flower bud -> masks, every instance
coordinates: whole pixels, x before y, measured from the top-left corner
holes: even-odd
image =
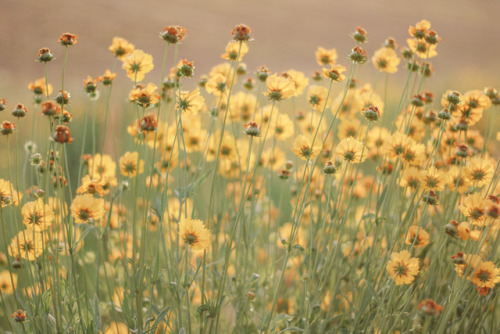
[[[251,30],[250,28],[242,24],[240,24],[235,27],[232,31],[232,35],[234,40],[242,42],[243,41],[247,41],[251,40],[251,35],[250,37]]]
[[[257,68],[256,75],[258,80],[262,82],[265,82],[267,79],[270,73],[269,69],[265,66],[259,66],[261,67]]]
[[[446,121],[451,119],[451,115],[447,109],[444,109],[438,112],[438,118]]]
[[[257,122],[253,121],[246,124],[244,126],[245,128],[244,133],[250,136],[260,136],[261,132],[261,131]]]
[[[369,105],[371,106],[362,109],[362,113],[365,118],[370,121],[376,121],[379,119],[380,115],[379,108],[373,105]]]
[[[15,117],[20,118],[25,117],[28,111],[26,107],[22,104],[17,104],[16,108],[12,111],[12,115]]]
[[[3,135],[8,135],[14,133],[16,129],[16,127],[14,123],[9,121],[4,121],[0,127],[0,133]]]
[[[37,61],[42,62],[48,62],[53,60],[54,59],[55,59],[53,55],[50,50],[51,49],[45,48],[43,48],[39,50]]]
[[[337,169],[335,165],[332,161],[327,161],[327,162],[324,168],[323,169],[323,174],[329,175],[334,174],[337,172]]]
[[[358,47],[354,47],[351,52],[348,56],[348,58],[352,61],[356,63],[363,64],[367,61],[366,51],[362,49],[363,48],[356,46]]]

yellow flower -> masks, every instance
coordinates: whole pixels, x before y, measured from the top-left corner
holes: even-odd
[[[327,101],[328,89],[324,87],[316,85],[313,85],[309,87],[307,95],[307,100],[311,107],[316,110],[320,112],[329,107],[331,103],[331,99],[329,97]]]
[[[18,205],[18,196],[20,201],[21,198],[22,200],[22,194],[14,190],[14,186],[12,185],[10,181],[5,181],[7,180],[0,179],[0,203],[1,207],[5,207],[11,204]]]
[[[91,175],[87,175],[82,178],[81,187],[77,188],[76,193],[81,194],[93,194],[91,195],[97,194],[102,197],[105,193],[104,186],[105,186],[105,182],[104,180],[99,178],[93,179],[89,176]]]
[[[466,177],[470,179],[470,182],[474,185],[478,187],[489,184],[493,176],[494,172],[494,166],[491,160],[483,158],[477,157],[473,157],[469,162],[465,168],[465,173]]]
[[[278,114],[271,126],[270,131],[275,134],[274,135],[277,140],[285,140],[293,136],[294,132],[294,124],[293,122],[287,114]]]
[[[23,223],[29,228],[33,228],[42,231],[48,229],[51,225],[54,220],[54,213],[50,206],[42,202],[44,201],[40,198],[35,201],[29,202],[25,204],[22,208],[21,213],[23,217]]]
[[[412,38],[406,40],[410,49],[413,52],[420,58],[426,60],[424,59],[430,58],[428,59],[435,57],[437,54],[436,49],[437,45],[435,44],[430,44],[423,40],[410,39]]]
[[[47,85],[46,82],[45,78],[40,78],[33,82],[29,82],[28,89],[32,91],[35,95],[49,95],[52,94],[53,90],[53,86],[50,84]],[[48,86],[48,94],[47,93],[47,88]]]
[[[211,241],[211,236],[210,231],[206,228],[204,224],[201,220],[182,217],[179,223],[179,230],[180,238],[193,250],[198,252],[209,249]]]
[[[486,216],[485,214],[486,210],[487,202],[480,193],[474,193],[474,194],[467,196],[462,205],[459,205],[459,210],[468,218],[472,220],[472,224],[479,226],[486,226]]]
[[[142,174],[144,170],[144,160],[138,160],[139,156],[138,152],[127,152],[120,158],[119,162],[121,175],[132,177],[135,177],[137,173]]]
[[[87,194],[83,195],[79,195],[74,198],[72,203],[70,207],[71,212],[74,219],[75,223],[94,223],[99,220],[104,216],[104,199],[100,198],[95,198],[93,195]]]
[[[406,249],[398,253],[391,253],[391,261],[388,262],[386,268],[390,275],[397,285],[407,284],[411,284],[416,276],[419,272],[419,258],[410,258],[410,254]]]
[[[229,111],[231,116],[234,121],[238,121],[241,120],[246,122],[250,120],[253,114],[256,109],[257,100],[254,94],[246,93],[241,91],[231,96]]]
[[[319,66],[331,65],[335,64],[335,63],[337,59],[338,58],[337,53],[335,48],[329,50],[319,46],[315,53],[316,60]]]
[[[246,43],[244,42],[240,42],[232,41],[228,43],[226,47],[225,52],[221,57],[222,58],[231,61],[241,61],[243,57],[243,56],[247,54],[249,49]],[[239,53],[239,59],[238,56],[238,51]],[[241,44],[241,48],[240,50],[240,46]]]
[[[363,143],[359,141],[352,137],[349,137],[344,139],[337,145],[336,150],[337,155],[341,156],[346,162],[355,163],[359,163],[363,162],[366,158],[366,153],[361,156],[363,149]]]
[[[424,38],[427,33],[428,30],[430,30],[431,24],[430,22],[424,19],[417,23],[415,27],[411,26],[409,28],[409,34],[413,37],[420,39]]]
[[[445,185],[445,175],[442,171],[438,170],[435,166],[432,166],[426,170],[422,171],[423,178],[422,182],[425,190],[430,191],[441,191],[444,189]]]
[[[113,179],[116,175],[116,164],[113,160],[110,155],[105,154],[101,156],[100,154],[96,154],[96,155],[88,160],[88,170],[89,170],[88,174],[93,178],[101,177],[102,178]]]
[[[424,161],[426,157],[425,152],[425,145],[420,143],[413,143],[407,147],[404,151],[401,156],[402,160],[410,165],[413,165],[418,166]]]
[[[375,52],[371,59],[373,64],[377,70],[388,73],[394,73],[398,71],[397,66],[399,65],[400,61],[394,49],[383,47],[375,51]]]
[[[404,170],[402,177],[400,181],[400,186],[403,187],[409,187],[413,189],[417,189],[422,179],[422,173],[418,168],[414,167],[409,167]]]
[[[287,78],[275,74],[268,77],[266,81],[266,84],[268,92],[264,93],[264,95],[268,96],[270,100],[280,101],[294,96],[295,91],[295,87],[294,82]]]
[[[41,233],[37,230],[31,229],[32,228],[20,232],[12,238],[11,243],[9,247],[9,254],[15,259],[26,259],[29,261],[34,261],[39,256],[43,253],[43,245]]]
[[[149,84],[145,87],[141,85],[137,85],[135,88],[130,91],[129,96],[129,101],[134,102],[143,107],[146,108],[157,103],[160,99],[160,95],[156,92],[157,86],[152,83],[147,83]]]
[[[461,170],[458,166],[453,166],[446,172],[447,180],[447,185],[450,190],[458,192],[459,194],[463,194],[469,187],[471,183],[468,177],[466,176],[465,171]]]
[[[317,137],[314,143],[314,146],[311,146],[311,142],[305,135],[300,135],[295,139],[293,148],[292,149],[293,153],[298,157],[303,160],[309,160],[319,155],[320,151],[321,153],[322,146]]]
[[[9,295],[13,293],[16,285],[17,285],[17,275],[14,273],[10,273],[9,270],[5,270],[1,272],[0,273],[0,291],[2,294]],[[11,278],[11,274],[12,276],[12,281]]]
[[[153,61],[153,57],[146,53],[141,50],[134,50],[130,55],[123,59],[123,63],[122,67],[127,73],[128,78],[135,82],[139,82],[143,80],[145,76],[145,74],[150,72],[154,68]]]
[[[344,66],[338,64],[334,65],[331,65],[330,69],[324,68],[322,70],[325,77],[334,81],[340,82],[345,80],[345,75],[342,73],[346,71],[346,69]]]
[[[118,37],[114,37],[112,41],[112,45],[109,47],[109,51],[111,51],[114,55],[116,57],[122,60],[129,55],[135,50],[135,46],[123,38]]]
[[[303,93],[309,82],[309,81],[305,75],[301,72],[294,70],[288,70],[288,71],[280,75],[283,77],[290,79],[293,83],[295,88],[294,91],[293,96],[298,97],[296,96],[300,96]]]
[[[500,269],[495,267],[494,263],[490,261],[482,262],[475,268],[470,278],[471,282],[480,288],[493,288],[496,284],[500,282]]]
[[[416,247],[422,247],[426,246],[429,242],[429,234],[422,228],[418,229],[420,228],[417,226],[411,226],[408,232],[405,242],[407,245],[411,245],[414,243],[415,248]],[[418,230],[418,235],[417,233]]]
[[[180,109],[185,112],[192,115],[197,115],[204,106],[205,100],[200,93],[199,88],[196,88],[193,92],[183,91],[180,92],[180,98],[178,93],[176,99],[176,109]]]
[[[128,325],[122,322],[111,322],[106,328],[104,332],[104,334],[128,334],[129,332],[129,330]]]
[[[387,141],[385,147],[385,151],[390,159],[394,159],[403,154],[404,152],[412,143],[410,138],[402,133],[396,131]]]
[[[214,95],[214,96],[221,97],[226,94],[229,89],[228,77],[226,75],[219,73],[215,73],[212,75],[210,75],[205,85],[205,88],[207,92]]]

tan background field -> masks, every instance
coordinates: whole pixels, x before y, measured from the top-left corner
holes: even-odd
[[[84,97],[82,81],[87,75],[100,76],[106,68],[112,68],[114,59],[108,48],[114,36],[124,37],[141,49],[153,55],[155,62],[155,70],[146,76],[145,81],[159,82],[164,43],[158,36],[161,29],[168,24],[185,26],[188,35],[179,49],[179,56],[194,61],[196,78],[208,72],[211,67],[222,61],[220,57],[231,36],[231,30],[236,24],[244,23],[251,27],[254,41],[249,44],[250,51],[244,60],[251,72],[259,65],[266,65],[275,73],[293,68],[309,74],[318,68],[314,58],[316,47],[336,48],[339,55],[338,62],[347,66],[347,55],[354,44],[349,36],[359,24],[368,31],[368,43],[365,47],[370,57],[389,35],[395,38],[401,47],[408,37],[408,27],[425,18],[443,39],[438,48],[438,56],[431,61],[435,68],[435,74],[424,87],[439,96],[448,88],[463,91],[491,86],[500,88],[500,27],[497,18],[500,8],[500,1],[490,0],[423,0],[419,1],[367,0],[257,0],[245,1],[211,0],[199,1],[111,0],[59,1],[55,0],[33,1],[14,1],[0,0],[0,41],[0,97],[5,97],[9,106],[19,102],[32,106],[32,96],[27,87],[27,83],[43,76],[43,65],[34,61],[40,47],[49,47],[58,59],[49,64],[49,81],[60,90],[64,48],[58,44],[58,37],[65,32],[78,34],[78,45],[70,49],[65,85],[76,101]],[[112,112],[117,112],[131,83],[117,65],[118,81],[112,99]],[[390,78],[389,101],[398,99],[406,74],[401,70]],[[363,82],[373,82],[375,71],[371,63],[366,63],[355,76]],[[84,104],[73,103],[72,112],[75,116],[83,112]],[[171,51],[168,66],[173,66],[173,56]],[[10,119],[10,114],[4,114],[1,119]],[[186,84],[194,86],[196,80]]]

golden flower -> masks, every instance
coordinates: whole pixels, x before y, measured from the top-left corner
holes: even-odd
[[[221,73],[215,73],[212,75],[210,75],[205,85],[205,88],[207,92],[214,95],[214,96],[221,97],[226,94],[229,89],[228,82],[228,76],[225,75]]]
[[[187,153],[198,152],[202,151],[204,147],[204,143],[207,132],[206,130],[200,128],[196,128],[191,131],[184,133],[186,147],[186,151]]]
[[[5,270],[1,272],[0,273],[0,291],[2,294],[9,295],[13,293],[15,288],[17,284],[17,275],[14,273],[10,273],[9,270]],[[11,277],[12,275],[12,279],[11,281]]]
[[[54,101],[45,101],[41,103],[41,110],[40,112],[42,115],[52,117],[57,115],[60,114],[60,105],[55,103]]]
[[[465,172],[460,170],[460,168],[456,166],[452,166],[446,173],[447,180],[446,182],[448,187],[451,191],[455,191],[460,194],[462,194],[467,190],[471,184],[470,179],[466,176]]]
[[[83,195],[79,195],[74,198],[72,203],[70,207],[71,213],[74,219],[75,223],[94,223],[101,219],[104,215],[104,199],[100,198],[95,198],[93,195],[87,194]]]
[[[424,59],[429,59],[434,57],[437,55],[436,48],[436,44],[430,44],[424,40],[420,40],[412,39],[411,38],[406,40],[410,49],[413,52],[420,58],[426,60]]]
[[[20,231],[17,235],[12,238],[11,243],[9,247],[9,254],[15,259],[19,259],[21,258],[26,259],[29,261],[34,261],[39,256],[43,253],[43,245],[41,233],[37,230],[31,229]]]
[[[5,207],[11,204],[18,205],[20,199],[22,199],[22,194],[14,190],[14,186],[12,185],[10,181],[5,181],[7,180],[0,179],[0,205],[1,207]]]
[[[466,254],[459,252],[451,257],[455,264],[455,270],[459,276],[459,277],[463,277],[465,273],[470,274],[475,272],[475,269],[479,266],[482,261],[480,256],[475,254]]]
[[[286,140],[294,135],[294,123],[287,114],[278,114],[271,126],[269,130],[274,135],[277,140]]]
[[[375,52],[371,59],[373,64],[377,70],[388,73],[394,73],[398,71],[397,67],[401,61],[398,57],[396,52],[392,48],[382,47]]]
[[[111,85],[113,81],[116,77],[116,73],[113,73],[108,69],[107,68],[104,74],[104,75],[98,77],[96,80],[102,82],[104,86]]]
[[[111,179],[115,178],[116,174],[116,164],[113,160],[110,155],[105,154],[101,156],[101,154],[96,154],[88,160],[88,173],[92,178],[96,178],[100,177],[102,179],[106,178]]]
[[[322,47],[318,47],[318,48],[315,53],[316,60],[319,66],[334,65],[337,59],[338,58],[337,53],[335,48],[331,49],[326,49]]]
[[[407,284],[411,284],[416,276],[419,272],[419,258],[410,258],[410,253],[406,250],[402,250],[404,251],[393,253],[391,255],[391,261],[388,262],[386,268],[390,275],[397,285]]]
[[[54,213],[50,206],[48,204],[44,204],[42,199],[40,198],[35,201],[29,202],[23,205],[21,212],[23,219],[23,223],[29,228],[33,228],[36,230],[42,231],[48,229],[51,225],[55,218]]]
[[[472,274],[469,278],[471,282],[480,288],[487,288],[489,289],[495,287],[496,284],[500,282],[500,268],[496,268],[493,262],[489,261],[481,262],[475,269]]]
[[[41,78],[29,83],[28,88],[30,90],[36,95],[48,95],[52,94],[53,90],[53,86],[50,84],[47,85],[46,82],[45,78]],[[47,92],[47,88],[48,86],[48,94]]]
[[[157,86],[152,83],[147,83],[149,84],[145,87],[141,85],[137,85],[135,88],[130,91],[129,96],[129,101],[134,102],[143,107],[146,108],[157,103],[160,99],[160,95],[156,92]]]
[[[420,39],[424,38],[427,33],[428,30],[430,30],[431,24],[430,22],[424,19],[419,22],[414,26],[416,27],[410,26],[409,29],[409,34],[413,37]]]
[[[486,210],[487,202],[480,193],[475,193],[466,197],[466,198],[463,202],[463,204],[459,205],[459,209],[464,216],[472,220],[472,224],[479,226],[486,226],[486,214],[485,216]]]
[[[237,121],[241,120],[246,122],[250,120],[255,110],[256,110],[257,102],[255,95],[247,93],[240,91],[233,95],[231,97],[229,110],[232,120]]]
[[[405,168],[402,176],[400,180],[400,186],[403,187],[409,187],[413,189],[417,189],[422,179],[422,173],[418,168],[414,167],[408,167],[410,168]]]
[[[268,92],[264,93],[270,99],[276,101],[280,101],[294,96],[295,92],[295,85],[293,81],[284,77],[275,74],[267,78],[266,83],[267,88]]]
[[[465,168],[464,174],[469,178],[471,183],[478,187],[480,187],[484,185],[489,184],[493,176],[494,172],[494,166],[491,160],[483,158],[477,157],[473,157],[469,162]]]
[[[87,175],[82,178],[81,186],[77,188],[76,193],[81,194],[92,194],[90,195],[99,194],[97,195],[102,196],[106,193],[105,192],[104,188],[106,181],[100,178],[92,179],[90,175]]]
[[[153,61],[153,57],[146,53],[141,50],[134,50],[131,54],[124,58],[122,67],[127,73],[128,78],[135,82],[139,82],[143,80],[145,76],[145,74],[150,72],[154,68]]]
[[[387,141],[385,147],[385,151],[390,159],[394,159],[402,155],[407,148],[413,143],[410,138],[404,134],[400,132],[395,132]]]
[[[297,97],[298,96],[299,96],[303,93],[309,82],[308,78],[307,78],[303,72],[298,71],[291,69],[293,70],[289,70],[286,72],[281,74],[281,76],[290,79],[293,83],[295,88],[294,91],[293,96]]]
[[[405,243],[412,246],[413,242],[415,247],[425,247],[429,242],[429,235],[424,229],[414,225],[409,228],[406,238]]]
[[[420,143],[413,143],[407,147],[403,152],[401,156],[402,160],[410,165],[414,165],[418,166],[424,161],[426,157],[425,152],[425,145]]]
[[[338,64],[334,65],[331,65],[330,69],[324,68],[322,70],[325,77],[334,81],[340,82],[345,80],[345,75],[342,73],[346,71],[346,69],[344,66]]]
[[[209,249],[211,241],[211,235],[210,231],[206,228],[204,224],[201,220],[182,217],[179,223],[179,234],[181,239],[193,250],[197,252]]]
[[[135,50],[135,46],[127,41],[126,39],[119,37],[114,37],[110,46],[109,49],[114,55],[116,57],[122,60],[129,55]]]
[[[189,114],[193,115],[197,115],[204,106],[205,100],[200,93],[199,88],[196,88],[193,92],[183,91],[180,92],[180,97],[177,93],[176,102],[176,109],[179,109]]]
[[[144,160],[139,160],[139,156],[138,152],[127,152],[120,158],[119,163],[121,175],[132,177],[135,177],[137,173],[142,174],[144,170]]]
[[[390,137],[390,133],[386,128],[382,127],[379,127],[375,126],[377,127],[372,127],[368,133],[368,135],[366,145],[369,148],[382,148],[385,144],[386,140]]]
[[[445,186],[445,181],[446,175],[442,171],[438,170],[435,166],[432,166],[426,170],[422,171],[422,178],[423,176],[422,182],[425,190],[430,191],[442,191]]]
[[[167,42],[172,44],[176,44],[181,42],[186,35],[186,31],[184,27],[173,25],[175,26],[168,26],[164,27],[162,32],[160,32],[160,38],[164,39]]]
[[[338,127],[337,133],[338,139],[344,139],[350,137],[356,138],[360,136],[360,138],[365,136],[366,127],[361,125],[361,123],[358,119],[354,118],[344,118],[340,123]]]
[[[77,43],[77,36],[73,34],[69,33],[64,33],[59,39],[59,43],[64,46],[69,46],[78,44]]]
[[[329,96],[327,100],[328,93],[328,89],[324,87],[316,85],[313,85],[309,87],[307,94],[307,100],[311,107],[316,110],[320,112],[329,107],[331,103],[331,98],[330,100]]]
[[[296,137],[292,150],[294,154],[298,157],[303,160],[309,160],[319,155],[322,149],[322,145],[317,137],[313,144],[315,145],[311,146],[311,141],[305,135],[301,135]]]
[[[363,143],[352,137],[349,137],[344,139],[337,145],[336,150],[337,155],[341,156],[346,162],[355,163],[359,163],[363,162],[366,158],[366,154],[362,155],[363,149]]]
[[[247,54],[249,49],[246,43],[244,42],[238,42],[232,41],[227,44],[225,51],[225,53],[221,55],[221,58],[231,61],[241,61],[243,57]],[[239,58],[238,56],[239,53]]]

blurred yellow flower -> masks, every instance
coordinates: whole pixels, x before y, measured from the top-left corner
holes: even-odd
[[[391,260],[387,264],[386,268],[390,275],[397,285],[407,284],[411,284],[419,271],[419,258],[410,258],[410,253],[406,250],[402,250],[404,251],[393,253],[391,255]]]
[[[146,74],[150,72],[154,68],[153,61],[153,57],[141,50],[134,50],[132,53],[122,60],[123,62],[122,68],[127,71],[127,77],[131,80],[135,82],[139,82],[143,80]]]

